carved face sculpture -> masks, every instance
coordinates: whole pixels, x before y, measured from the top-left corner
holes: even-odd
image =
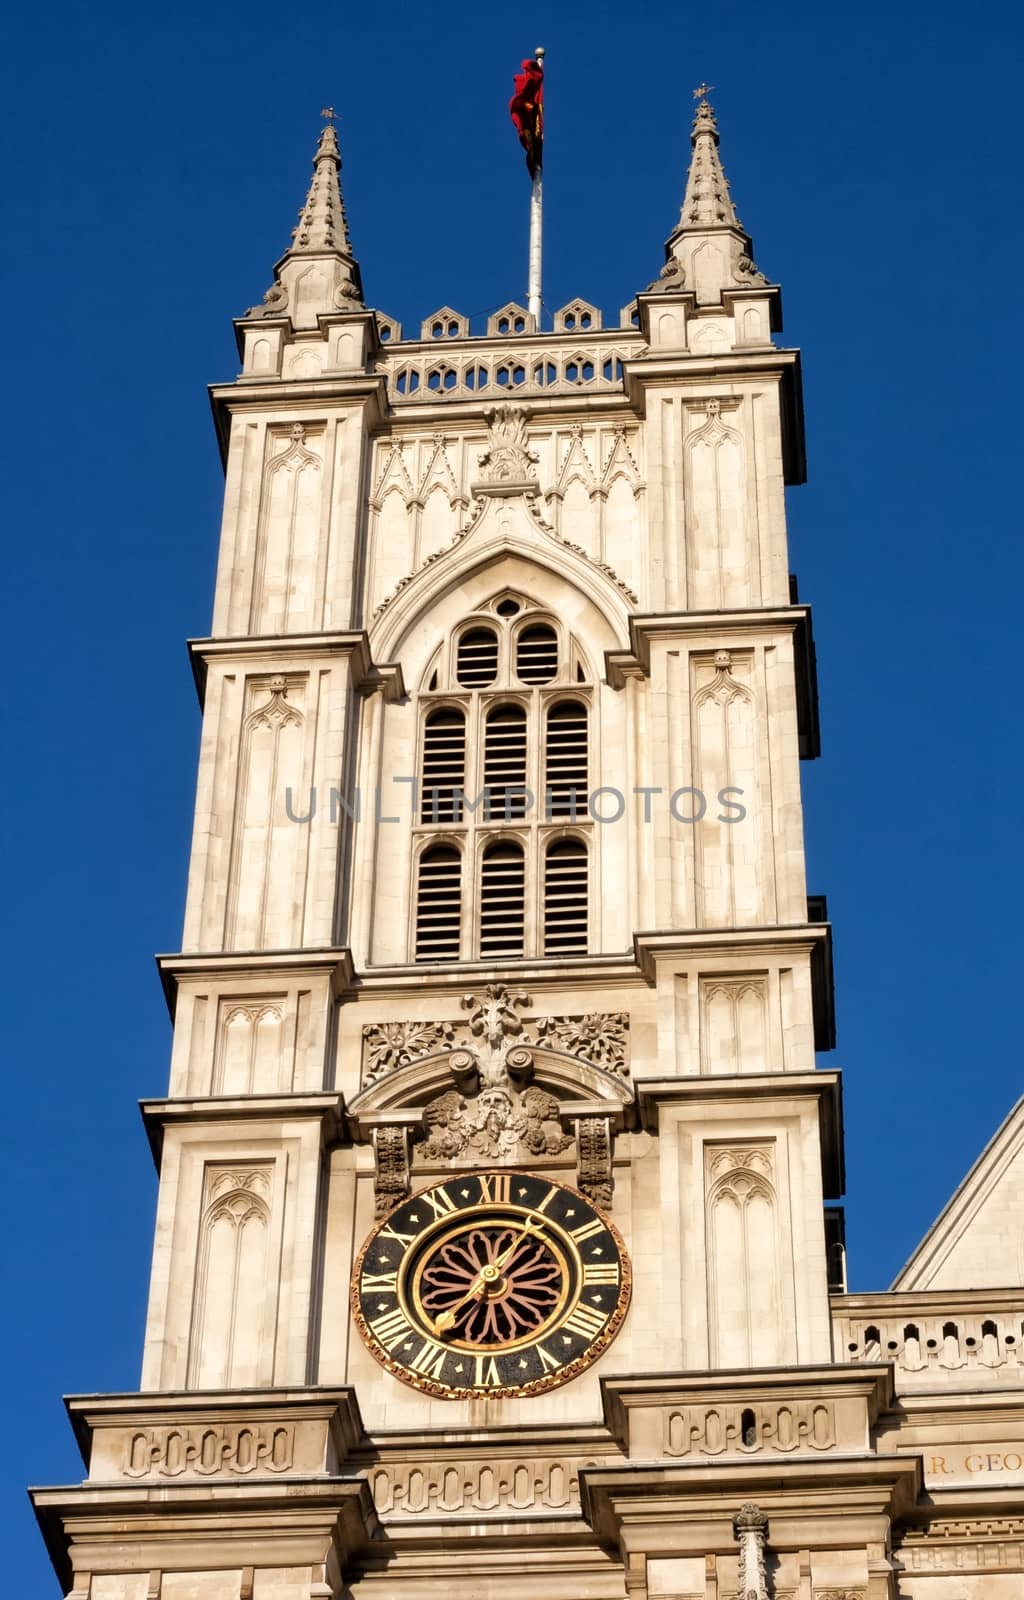
[[[403,1201],[370,1235],[354,1267],[351,1304],[358,1329],[376,1359],[397,1378],[442,1398],[536,1394],[576,1376],[606,1349],[622,1324],[630,1297],[630,1268],[623,1243],[613,1225],[578,1191],[526,1173],[507,1170],[452,1175]]]

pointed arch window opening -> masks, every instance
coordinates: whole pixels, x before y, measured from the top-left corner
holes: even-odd
[[[505,589],[452,633],[448,646],[431,657],[419,695],[419,777],[412,871],[410,936],[415,962],[568,957],[588,952],[595,829],[588,810],[594,681],[585,653],[559,620]]]

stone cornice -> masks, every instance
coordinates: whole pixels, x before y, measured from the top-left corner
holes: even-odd
[[[920,1459],[909,1456],[862,1455],[786,1462],[741,1460],[696,1466],[635,1464],[580,1469],[582,1511],[598,1536],[617,1545],[625,1555],[633,1544],[650,1555],[734,1551],[732,1520],[740,1503],[753,1499],[770,1520],[773,1549],[813,1548],[838,1542],[837,1536],[823,1533],[822,1520],[840,1519],[844,1543],[851,1545],[873,1538],[885,1542],[889,1526],[912,1510],[921,1491],[923,1479]]]
[[[293,658],[351,658],[352,680],[354,688],[370,690],[381,688],[389,701],[400,700],[406,693],[400,664],[377,665],[373,662],[368,633],[363,629],[314,633],[190,639],[187,646],[200,705],[204,704],[207,670],[210,662],[251,663],[267,662],[268,666],[286,663]]]
[[[811,1097],[818,1100],[820,1107],[819,1127],[821,1146],[823,1186],[825,1199],[835,1199],[845,1191],[845,1176],[843,1148],[841,1074],[837,1071],[821,1070],[807,1073],[744,1074],[733,1076],[704,1075],[682,1078],[634,1078],[642,1122],[652,1128],[658,1128],[661,1106],[695,1102],[703,1109],[716,1102],[740,1102],[752,1105],[766,1101],[777,1102]]]
[[[810,952],[815,1049],[827,1052],[835,1047],[834,991],[831,924],[823,919],[803,924],[768,926],[741,929],[699,930],[688,932],[638,932],[634,934],[634,949],[637,961],[648,983],[653,986],[657,980],[658,959],[709,955],[733,952],[740,957],[755,950],[768,954]]]
[[[140,1101],[140,1110],[155,1162],[159,1171],[165,1130],[168,1126],[197,1125],[206,1126],[222,1122],[247,1123],[270,1120],[276,1122],[315,1119],[321,1123],[321,1139],[326,1146],[335,1143],[342,1137],[344,1128],[344,1102],[339,1094],[332,1092],[313,1094],[280,1094],[221,1097],[192,1097],[177,1099],[152,1099]]]
[[[333,374],[296,381],[277,379],[258,383],[248,379],[210,385],[208,389],[222,460],[226,465],[232,415],[237,413],[254,412],[285,412],[291,417],[322,414],[325,408],[336,409],[345,404],[368,407],[370,427],[377,427],[389,410],[384,373],[353,372]]]
[[[229,1421],[240,1422],[309,1419],[333,1421],[339,1446],[337,1459],[342,1462],[365,1436],[355,1390],[349,1386],[209,1391],[199,1390],[65,1396],[64,1402],[85,1466],[89,1466],[93,1435],[98,1428],[176,1426]]]
[[[337,996],[350,990],[354,982],[354,967],[350,950],[344,947],[316,949],[294,949],[279,951],[170,953],[155,956],[166,1001],[172,1020],[175,1014],[178,989],[181,982],[190,979],[211,980],[257,976],[269,974],[295,976],[322,973],[330,976],[332,993]]]
[[[779,378],[784,478],[788,486],[803,483],[806,478],[806,463],[800,351],[788,348],[759,347],[743,348],[711,355],[696,355],[684,350],[624,362],[624,386],[627,397],[639,415],[646,413],[646,390],[650,387],[677,386],[695,379],[732,381],[760,377]]]
[[[67,1592],[73,1579],[69,1550],[74,1547],[78,1572],[115,1570],[127,1543],[138,1547],[147,1570],[201,1570],[224,1567],[227,1555],[236,1568],[321,1565],[331,1548],[342,1566],[379,1534],[379,1525],[368,1485],[362,1477],[317,1477],[277,1482],[255,1481],[176,1484],[172,1497],[164,1486],[91,1486],[31,1489],[30,1496],[53,1564]]]
[[[820,755],[817,678],[810,606],[795,604],[784,607],[754,608],[712,612],[636,613],[629,617],[630,649],[605,652],[606,676],[611,687],[620,689],[630,677],[650,678],[652,642],[682,640],[692,643],[695,637],[706,637],[710,644],[732,637],[748,638],[782,632],[793,634],[798,721],[801,758],[810,759]]]

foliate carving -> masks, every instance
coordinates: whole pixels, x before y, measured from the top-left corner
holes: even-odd
[[[687,1406],[668,1409],[662,1415],[662,1447],[666,1456],[678,1458],[693,1454],[712,1458],[725,1454],[791,1453],[805,1450],[826,1451],[836,1446],[835,1409],[823,1401],[795,1402],[763,1404],[752,1407],[728,1404],[716,1406]]]
[[[404,1127],[377,1127],[372,1134],[375,1164],[374,1188],[375,1198],[375,1215],[379,1220],[410,1193],[409,1157],[409,1131]]]
[[[286,1472],[292,1467],[294,1454],[294,1429],[289,1426],[266,1427],[255,1425],[144,1429],[132,1433],[125,1446],[124,1475],[135,1479],[151,1476],[170,1478],[185,1476],[214,1477]]]
[[[510,1084],[485,1086],[476,1097],[469,1098],[453,1088],[426,1105],[423,1118],[429,1132],[421,1150],[427,1160],[516,1160],[528,1155],[559,1155],[573,1140],[562,1131],[559,1119],[559,1105],[554,1096],[534,1085],[520,1092]]]
[[[430,1056],[454,1048],[455,1025],[448,1022],[397,1022],[365,1025],[363,1029],[364,1053],[364,1081],[373,1082],[395,1069],[408,1065],[414,1060]]]
[[[523,408],[510,405],[500,405],[485,415],[488,425],[488,447],[478,458],[484,482],[535,482],[537,454],[529,448],[526,424],[527,413]]]
[[[769,1600],[765,1564],[765,1547],[768,1530],[768,1518],[754,1502],[746,1502],[733,1519],[733,1533],[739,1545],[739,1600]]]
[[[814,1600],[866,1600],[867,1591],[861,1587],[854,1588],[841,1588],[813,1589]]]
[[[377,1081],[391,1072],[428,1056],[475,1046],[479,1055],[478,1066],[482,1082],[501,1084],[507,1075],[520,1080],[533,1069],[528,1047],[535,1046],[564,1054],[598,1068],[627,1084],[631,1079],[628,1057],[629,1019],[627,1013],[590,1013],[579,1016],[524,1018],[519,1013],[532,1003],[529,994],[500,985],[489,985],[482,995],[464,995],[460,1005],[468,1013],[466,1023],[434,1021],[370,1024],[363,1028],[364,1053],[363,1084]],[[527,1052],[521,1060],[510,1053],[517,1047]]]
[[[612,1163],[613,1143],[610,1118],[598,1116],[586,1116],[578,1119],[576,1124],[577,1144],[577,1188],[599,1207],[611,1206],[613,1187]]]
[[[535,1028],[537,1042],[587,1061],[626,1080],[631,1076],[627,1059],[629,1018],[627,1013],[590,1013],[579,1016],[537,1018]]]
[[[735,257],[732,263],[733,271],[735,278],[746,285],[753,286],[767,285],[769,281],[764,273],[759,270],[746,250],[740,247],[740,251]]]

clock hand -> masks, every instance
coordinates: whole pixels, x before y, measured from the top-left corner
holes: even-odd
[[[531,1216],[512,1242],[495,1261],[482,1268],[466,1293],[453,1305],[434,1319],[434,1332],[439,1335],[450,1330],[455,1322],[457,1312],[472,1299],[479,1299],[486,1289],[488,1283],[493,1281],[499,1276],[502,1269],[526,1237],[532,1232],[536,1225],[535,1219]]]

